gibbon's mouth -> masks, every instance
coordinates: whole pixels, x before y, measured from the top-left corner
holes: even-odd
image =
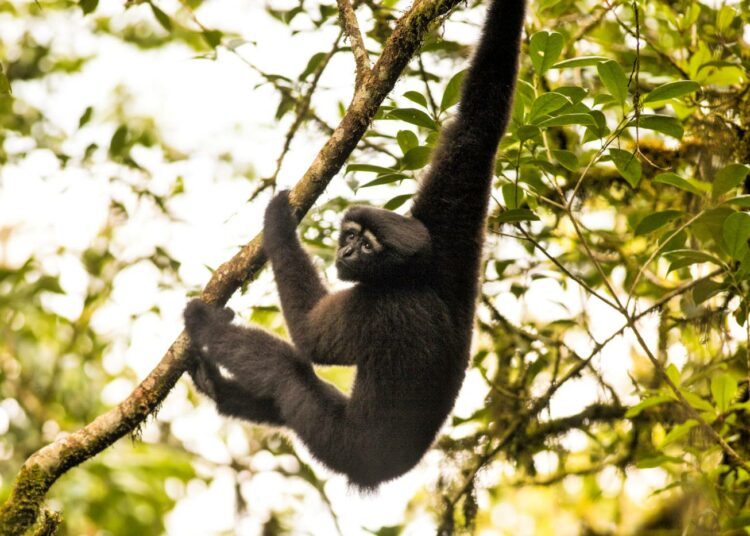
[[[335,265],[338,270],[352,270],[354,267],[354,263],[351,262],[344,258],[339,258],[335,260]]]

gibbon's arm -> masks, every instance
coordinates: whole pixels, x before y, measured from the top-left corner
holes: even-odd
[[[464,81],[457,116],[447,123],[442,133],[429,170],[414,201],[412,215],[422,221],[430,231],[437,262],[446,274],[471,272],[472,263],[477,263],[480,253],[478,245],[485,219],[497,146],[509,119],[518,67],[518,59],[525,8],[525,0],[493,0],[489,7],[481,38]],[[448,279],[449,288],[457,288]],[[466,276],[475,278],[477,274],[471,273]]]
[[[264,250],[270,259],[286,323],[291,337],[297,347],[304,352],[306,324],[308,314],[320,300],[328,294],[311,260],[302,247],[296,233],[296,222],[292,214],[288,200],[289,191],[283,191],[276,195],[269,204],[265,212],[264,233]]]

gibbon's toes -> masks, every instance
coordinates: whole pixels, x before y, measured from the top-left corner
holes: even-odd
[[[197,366],[190,370],[190,374],[197,390],[203,393],[211,398],[215,398],[215,390],[213,382],[207,370],[208,365],[201,361],[201,357],[197,355]]]
[[[185,326],[191,337],[198,332],[199,328],[207,323],[209,315],[209,305],[199,299],[194,299],[189,302],[184,311]]]
[[[225,324],[231,322],[234,316],[234,312],[228,308],[220,308],[207,304],[199,299],[193,299],[187,305],[184,312],[185,326],[192,341],[198,345],[203,344],[201,340],[201,336],[206,330],[210,331],[218,324]]]
[[[234,319],[235,313],[233,310],[227,307],[225,307],[221,309],[221,316],[226,322],[230,322]]]

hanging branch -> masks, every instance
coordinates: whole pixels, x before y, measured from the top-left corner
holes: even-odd
[[[348,37],[355,60],[356,66],[356,71],[355,90],[358,90],[371,74],[369,57],[366,49],[354,10],[349,0],[337,0],[342,27]]]
[[[0,533],[10,536],[22,535],[42,517],[51,520],[53,516],[43,515],[43,505],[47,491],[66,471],[91,458],[140,425],[161,403],[186,369],[187,335],[183,332],[177,337],[159,363],[125,400],[81,429],[59,439],[35,452],[24,463],[16,477],[10,496],[0,509]],[[358,87],[345,115],[292,191],[290,199],[297,220],[301,219],[322,193],[362,138],[379,107],[431,28],[440,23],[460,0],[422,0],[415,3],[398,21],[369,77]],[[262,250],[262,235],[257,235],[232,258],[216,269],[200,297],[208,303],[224,304],[241,285],[253,279],[266,260]],[[45,528],[54,529],[55,521],[50,521]]]

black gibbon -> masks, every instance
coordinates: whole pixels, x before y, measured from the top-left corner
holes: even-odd
[[[264,249],[270,259],[292,344],[258,328],[232,325],[233,313],[193,299],[185,310],[185,324],[192,342],[195,363],[190,373],[198,389],[213,399],[222,414],[293,429],[315,458],[362,489],[371,489],[410,470],[422,458],[453,406],[467,368],[487,208],[497,146],[508,121],[514,90],[525,5],[524,0],[492,0],[482,35],[464,82],[457,115],[443,130],[429,169],[414,200],[410,216],[405,217],[386,210],[361,206],[350,207],[343,219],[335,265],[341,278],[357,284],[341,292],[329,293],[300,244],[286,191],[276,195],[265,213]],[[357,366],[355,382],[349,398],[315,375],[312,364]]]

